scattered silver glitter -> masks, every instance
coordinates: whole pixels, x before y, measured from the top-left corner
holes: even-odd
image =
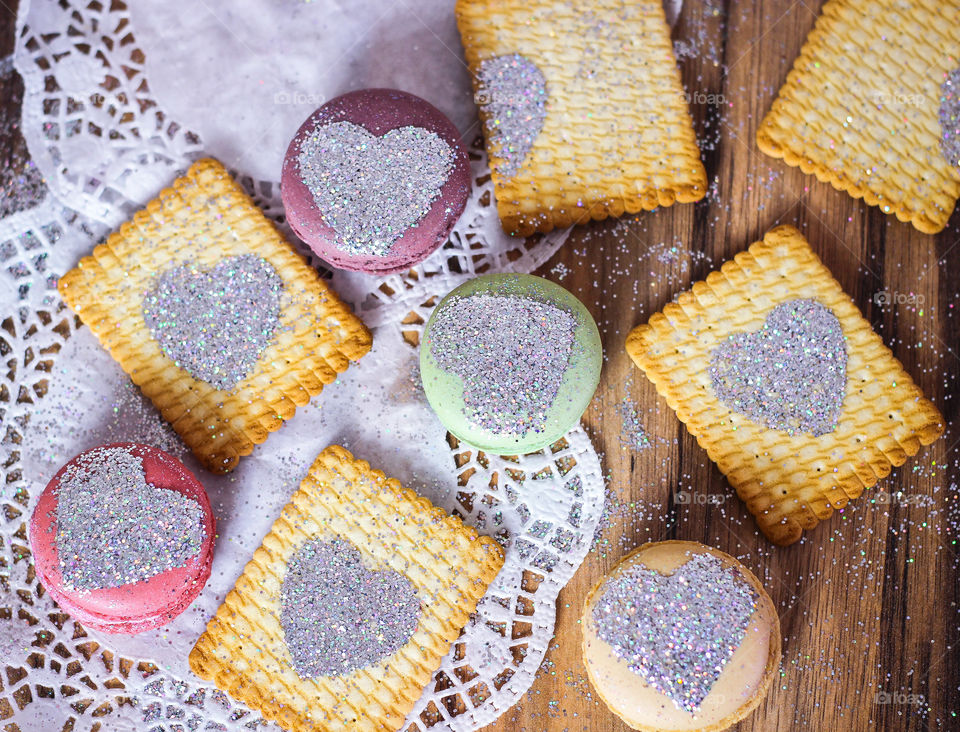
[[[573,271],[562,262],[559,262],[553,266],[550,270],[557,280],[563,281]]]
[[[177,267],[157,277],[154,287],[144,298],[142,308],[146,324],[166,355],[194,377],[222,390],[231,389],[250,374],[261,353],[272,341],[280,321],[280,302],[284,285],[274,268],[261,256],[247,254],[225,258],[210,270],[201,270],[192,265]]]
[[[733,567],[725,569],[718,557],[698,553],[669,576],[635,563],[607,582],[591,612],[599,637],[610,645],[615,655],[628,663],[630,669],[641,676],[647,684],[671,699],[680,710],[697,712],[731,656],[741,643],[759,598]]]
[[[496,433],[524,436],[530,431],[540,432],[544,429],[546,416],[558,393],[573,349],[576,320],[570,312],[552,304],[521,296],[478,293],[464,297],[453,297],[438,311],[429,331],[431,352],[439,368],[459,376],[464,384],[463,398],[465,415],[472,423]]]
[[[156,408],[124,374],[113,394],[110,417],[96,437],[103,443],[133,442],[152,446],[181,459],[190,451],[168,421],[164,419]],[[78,418],[76,422],[83,422],[82,418]]]
[[[652,444],[651,440],[638,413],[638,406],[628,395],[615,405],[615,409],[621,420],[621,429],[619,440],[621,447],[631,450],[648,449]]]
[[[949,73],[941,88],[939,115],[941,131],[941,149],[945,157],[951,165],[960,168],[960,66]]]
[[[90,590],[121,586],[138,582],[183,565],[199,553],[205,537],[204,514],[198,503],[177,491],[154,487],[146,482],[141,458],[122,447],[92,449],[62,475],[57,492],[56,543],[64,585],[75,590]]]
[[[379,137],[350,122],[336,122],[319,127],[302,143],[298,158],[301,178],[313,195],[324,221],[338,234],[337,248],[353,254],[385,256],[400,237],[426,215],[439,195],[453,167],[453,151],[447,143],[435,133],[419,127],[408,126],[392,130]]]
[[[281,588],[281,622],[295,670],[303,678],[343,675],[378,662],[406,644],[418,626],[421,608],[415,587],[407,578],[390,569],[372,570],[363,565],[360,552],[347,541],[314,539],[301,546],[291,558]]]
[[[517,174],[540,132],[546,117],[546,86],[543,74],[531,60],[517,53],[488,59],[480,64],[478,104],[486,109],[485,133],[492,149],[505,160],[497,172],[509,179]]]
[[[733,334],[713,351],[708,369],[717,398],[729,407],[770,428],[792,433],[800,431],[819,436],[830,432],[836,427],[845,394],[847,354],[845,340],[840,323],[832,311],[817,301],[806,299],[796,299],[778,305],[769,313],[760,331]]]

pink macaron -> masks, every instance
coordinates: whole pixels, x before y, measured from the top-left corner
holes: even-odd
[[[302,125],[288,147],[282,171],[281,192],[288,221],[295,233],[323,259],[338,268],[375,274],[400,272],[424,259],[444,243],[465,206],[471,190],[469,159],[457,129],[445,115],[421,98],[398,90],[368,89],[345,94],[320,107]]]
[[[164,625],[183,612],[199,594],[210,575],[216,525],[205,488],[180,461],[159,449],[134,443],[119,443],[86,450],[63,466],[43,491],[30,521],[29,537],[38,579],[62,609],[84,625],[108,633],[134,634]]]

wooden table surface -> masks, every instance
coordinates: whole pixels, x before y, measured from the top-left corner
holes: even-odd
[[[737,730],[886,730],[959,729],[958,570],[957,431],[949,426],[946,436],[853,504],[788,548],[773,547],[756,530],[752,519],[723,477],[622,349],[628,331],[779,222],[797,225],[907,370],[953,425],[957,415],[958,327],[954,308],[960,276],[960,215],[939,236],[929,236],[758,152],[755,131],[795,58],[822,5],[816,0],[687,0],[673,37],[680,42],[680,63],[711,187],[705,201],[578,228],[540,273],[565,285],[587,304],[600,326],[607,358],[599,390],[584,419],[610,482],[609,514],[594,548],[559,600],[555,642],[530,692],[489,730],[626,730],[590,688],[580,656],[579,616],[586,592],[625,552],[649,540],[682,539],[704,542],[739,557],[765,584],[781,615],[784,652],[780,678],[762,705]],[[11,52],[15,7],[0,1],[0,52]],[[16,104],[9,75],[0,85],[4,109]],[[0,161],[15,143],[8,134],[0,138]]]

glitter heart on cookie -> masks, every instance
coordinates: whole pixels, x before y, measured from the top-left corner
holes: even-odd
[[[637,563],[608,580],[592,612],[598,636],[611,646],[614,654],[623,660],[653,688],[669,697],[681,710],[696,712],[744,637],[759,598],[734,568],[725,568],[717,557],[699,553],[668,576]]]
[[[939,117],[941,129],[941,150],[944,156],[951,165],[960,168],[960,66],[949,73],[941,86]]]
[[[302,678],[343,675],[374,664],[394,653],[409,640],[419,624],[421,606],[414,585],[405,577],[391,569],[371,570],[363,564],[359,551],[342,538],[329,541],[314,539],[303,544],[290,559],[281,587],[281,624],[294,667]]]
[[[407,126],[391,130],[379,137],[352,122],[341,121],[320,126],[302,143],[298,159],[301,178],[313,196],[323,220],[337,233],[337,247],[349,253],[385,256],[390,252],[392,245],[427,214],[440,193],[453,167],[453,150],[438,134],[419,127]]]
[[[182,566],[199,552],[204,539],[204,513],[198,503],[177,491],[154,487],[146,482],[142,459],[123,446],[90,450],[79,463],[69,466],[60,479],[57,495],[57,522],[56,543],[64,585],[75,590],[91,590],[122,586],[148,579],[167,570]]]
[[[793,433],[804,432],[819,436],[830,432],[836,427],[845,394],[847,354],[845,339],[840,323],[831,310],[815,300],[797,299],[777,305],[768,315],[761,330],[754,333],[735,333],[719,345],[711,355],[709,372],[715,394],[728,407],[769,428]]]
[[[478,104],[487,109],[484,116],[486,133],[492,147],[504,161],[498,168],[499,174],[509,179],[517,174],[540,132],[546,117],[546,84],[542,72],[530,59],[518,54],[488,58],[480,65]]]
[[[153,289],[143,298],[142,309],[145,322],[166,356],[194,377],[222,390],[230,390],[250,374],[260,355],[272,341],[280,321],[280,306],[284,283],[271,264],[257,255],[248,254],[225,258],[211,269],[203,270],[187,265],[170,270],[157,277]]]

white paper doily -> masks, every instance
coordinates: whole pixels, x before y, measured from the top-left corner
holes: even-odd
[[[279,162],[273,179],[260,179],[243,168],[234,148],[239,138],[254,152],[267,147],[254,122],[248,122],[250,137],[230,133],[237,117],[221,116],[207,105],[194,109],[194,120],[173,120],[146,80],[144,51],[135,35],[129,10],[121,4],[40,1],[21,7],[15,65],[24,80],[22,130],[31,154],[57,201],[108,229],[118,226],[198,157],[209,154],[224,161],[266,212],[279,222],[293,242],[297,240],[283,224],[278,184]],[[410,305],[448,291],[464,279],[489,271],[530,271],[547,261],[566,239],[568,229],[526,241],[506,236],[499,225],[488,168],[475,124],[465,124],[471,151],[474,191],[447,244],[406,274],[381,277],[336,271],[333,285],[369,326],[404,317]],[[225,108],[249,97],[247,91],[229,85],[233,56],[225,49],[216,68],[198,65],[226,91],[220,98]],[[281,112],[294,132],[313,106],[273,104],[259,108],[261,127],[270,127]],[[399,45],[385,49],[391,56],[380,61],[384,68],[408,69],[403,55],[423,56],[418,47]],[[85,253],[86,241],[64,241],[58,250],[62,260],[72,263]],[[468,78],[461,68],[458,117],[473,109]],[[260,24],[269,25],[262,14],[271,8],[280,18],[300,3],[290,1],[258,4]],[[346,69],[371,55],[370,49],[359,47],[337,62]],[[209,144],[191,130],[194,122],[209,129],[213,139]],[[321,47],[310,59],[299,58],[302,65],[324,66]],[[145,33],[163,50],[173,41],[162,34]],[[234,80],[256,88],[261,80],[245,75]],[[378,2],[349,3],[351,15],[360,7],[378,7]],[[208,49],[217,39],[189,46],[184,51]],[[255,167],[267,169],[259,154],[246,157]],[[411,23],[422,23],[412,11],[403,10]],[[165,7],[194,7],[195,3],[164,3]],[[334,96],[331,85],[316,98]],[[221,42],[235,38],[229,31],[218,36]],[[452,23],[452,3],[442,2]],[[395,83],[408,80],[406,72],[399,73]],[[183,39],[197,39],[191,31]],[[193,85],[180,77],[181,86]],[[227,120],[215,126],[209,120]],[[280,162],[285,143],[280,141]],[[260,51],[266,59],[268,45]],[[398,0],[393,7],[406,7]]]
[[[528,690],[554,632],[556,596],[585,557],[604,506],[600,461],[580,427],[551,450],[510,461],[451,443],[420,393],[414,344],[436,298],[476,273],[532,270],[547,260],[566,239],[566,231],[527,241],[506,237],[499,226],[483,148],[471,148],[475,191],[448,244],[408,274],[381,278],[336,272],[332,284],[375,331],[375,349],[227,477],[206,475],[129,381],[57,297],[55,279],[199,155],[222,156],[231,139],[218,131],[210,144],[192,131],[195,119],[175,120],[146,82],[144,49],[138,42],[128,10],[121,3],[21,2],[15,63],[25,82],[22,131],[51,192],[41,205],[0,222],[0,312],[11,314],[0,331],[0,350],[9,369],[0,382],[1,457],[7,476],[0,518],[0,630],[10,682],[0,692],[0,714],[24,730],[57,730],[72,719],[75,730],[242,730],[264,726],[259,716],[194,678],[186,665],[186,654],[318,451],[330,443],[341,444],[507,546],[507,563],[478,610],[477,616],[448,655],[407,722],[411,729],[475,729],[497,718]],[[81,449],[116,439],[142,440],[180,455],[203,478],[217,515],[219,536],[212,577],[198,601],[169,627],[135,637],[95,635],[56,610],[33,576],[24,527],[35,497],[58,466]],[[232,169],[266,212],[283,224],[277,184],[251,175],[240,164]],[[404,54],[404,44],[394,44],[389,54]]]
[[[185,662],[190,648],[318,452],[328,444],[340,443],[506,546],[508,560],[482,602],[476,617],[449,654],[408,720],[407,730],[443,723],[440,728],[472,730],[495,719],[526,691],[552,638],[557,594],[577,569],[589,547],[604,504],[600,462],[580,427],[550,450],[512,460],[479,452],[451,440],[430,410],[419,387],[416,352],[402,336],[400,323],[378,327],[373,351],[239,465],[230,476],[207,475],[89,332],[64,309],[58,318],[25,324],[32,343],[9,355],[26,366],[19,380],[26,392],[45,393],[34,405],[21,407],[24,425],[15,436],[16,449],[3,450],[4,461],[16,463],[15,494],[7,505],[0,533],[12,554],[8,605],[13,616],[6,624],[0,611],[0,635],[26,650],[32,636],[50,638],[43,648],[29,648],[50,663],[25,674],[22,687],[39,696],[39,683],[68,697],[57,663],[73,659],[76,672],[102,681],[102,688],[79,687],[77,694],[93,708],[114,709],[121,695],[137,697],[110,726],[124,721],[133,729],[173,729],[187,717],[222,724],[221,717],[242,714],[228,729],[241,729],[258,718],[240,705],[230,704],[192,676]],[[23,524],[40,489],[64,461],[80,449],[124,438],[156,445],[177,454],[202,477],[218,519],[218,537],[211,579],[189,610],[166,627],[136,636],[109,636],[86,630],[83,639],[94,660],[70,658],[78,626],[58,614],[30,571]],[[12,719],[36,724],[36,713],[50,705],[26,704]],[[28,624],[21,625],[17,606],[25,596],[30,598]],[[110,653],[112,666],[99,669],[104,650]],[[28,354],[46,350],[41,364]],[[81,713],[79,722],[95,722]],[[127,668],[123,679],[115,669]]]
[[[10,683],[0,695],[21,730],[57,730],[69,718],[78,732],[110,717],[108,730],[254,729],[259,717],[194,679],[185,665],[188,651],[318,451],[332,442],[344,445],[507,546],[507,563],[480,606],[477,617],[451,651],[408,721],[426,727],[472,730],[495,719],[526,691],[552,638],[557,594],[574,573],[589,548],[604,503],[600,463],[585,433],[579,427],[551,450],[513,460],[487,455],[451,442],[421,395],[414,347],[420,324],[386,324],[376,329],[374,350],[226,477],[207,475],[88,331],[61,305],[46,309],[21,308],[0,330],[0,348],[10,369],[2,382],[4,435],[0,455],[8,476],[0,515],[0,635]],[[34,499],[57,467],[80,449],[120,439],[147,442],[177,454],[203,478],[218,518],[218,538],[212,577],[202,594],[186,613],[165,628],[137,636],[104,636],[82,629],[54,606],[32,575],[25,526]],[[414,320],[424,320],[430,310],[423,306]]]

